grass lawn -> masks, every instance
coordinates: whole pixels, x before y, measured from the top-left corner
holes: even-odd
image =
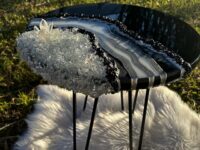
[[[42,78],[32,73],[25,63],[20,61],[19,57],[16,51],[16,45],[15,40],[18,35],[24,31],[29,20],[35,16],[61,7],[83,3],[90,3],[103,2],[99,0],[71,0],[67,1],[61,0],[17,0],[13,1],[9,0],[1,0],[0,3],[0,149],[9,149],[11,145],[17,138],[17,136],[26,126],[23,119],[32,108],[34,102],[35,94],[34,88],[41,83],[45,83]],[[112,0],[107,2],[124,3],[148,7],[162,11],[178,17],[188,23],[200,33],[200,0]],[[184,101],[194,110],[199,113],[200,111],[200,66],[199,64],[190,75],[185,79],[179,81],[168,86],[179,93]]]

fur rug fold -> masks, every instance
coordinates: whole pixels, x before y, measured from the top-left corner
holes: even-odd
[[[174,92],[165,87],[160,86],[151,90],[148,106],[142,150],[200,150],[200,116],[190,109],[187,105],[183,103],[178,95]],[[38,96],[38,100],[35,106],[34,112],[27,117],[28,129],[19,139],[14,146],[14,150],[73,150],[72,137],[72,91],[68,91],[52,85],[40,85],[37,90]],[[124,96],[125,106],[126,108],[124,112],[121,111],[120,93],[104,95],[99,98],[99,101],[94,125],[90,145],[90,150],[128,150],[129,143],[128,134],[128,100],[127,94],[125,91]],[[77,150],[84,150],[94,99],[88,98],[87,107],[85,111],[82,110],[85,96],[81,94],[77,94]],[[137,148],[142,116],[145,91],[141,90],[139,93],[136,107],[133,119],[133,144],[135,150]]]

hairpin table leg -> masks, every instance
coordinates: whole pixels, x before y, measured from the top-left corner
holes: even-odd
[[[137,100],[139,90],[138,88],[135,92],[135,95],[133,105],[132,112],[134,115],[134,112]]]
[[[83,111],[85,111],[87,103],[88,95],[86,95],[85,98],[84,102]]]
[[[129,109],[129,146],[130,150],[134,149],[133,148],[132,133],[132,91],[128,91],[128,101],[129,105],[128,103]]]
[[[76,94],[73,90],[73,150],[76,150]]]
[[[121,110],[124,111],[124,104],[123,95],[123,91],[121,91]]]
[[[144,129],[146,114],[147,108],[149,96],[149,93],[150,89],[147,89],[146,92],[145,100],[144,105],[143,115],[141,127],[140,136],[139,141],[138,150],[141,150],[142,146],[143,137]]]
[[[89,146],[89,144],[92,132],[93,125],[95,117],[96,110],[98,102],[98,98],[95,98],[93,109],[92,113],[91,120],[88,133],[87,139],[86,143],[85,150],[88,150]]]

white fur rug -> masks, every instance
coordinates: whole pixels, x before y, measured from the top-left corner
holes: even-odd
[[[191,110],[187,105],[183,103],[178,95],[174,92],[165,87],[159,87],[151,89],[148,106],[142,150],[200,150],[200,116]],[[52,150],[72,150],[72,103],[72,92],[60,88],[56,86],[46,85],[42,85],[37,88],[38,97],[38,101],[35,105],[35,111],[27,117],[28,128],[27,132],[22,135],[14,146],[14,149],[23,150],[43,150],[47,149]],[[129,141],[128,138],[128,133],[127,92],[124,95],[126,110],[125,112],[121,112],[120,93],[115,94],[105,95],[100,97],[99,101],[94,125],[90,145],[90,150],[127,150]],[[89,123],[91,116],[91,109],[93,105],[93,99],[89,98],[86,111],[84,113],[82,109],[85,97],[82,94],[78,94],[77,99],[77,150],[83,150],[84,148],[88,130]],[[137,149],[137,145],[141,122],[145,92],[144,90],[139,92],[137,104],[133,119],[133,139],[134,149]]]

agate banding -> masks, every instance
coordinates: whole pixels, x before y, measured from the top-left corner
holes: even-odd
[[[54,28],[60,28],[64,30],[68,28],[78,28],[77,32],[89,35],[89,39],[94,50],[97,51],[94,53],[103,59],[103,63],[106,67],[106,77],[114,89],[109,92],[116,92],[120,90],[127,90],[141,88],[151,87],[161,85],[163,85],[181,77],[191,70],[190,64],[185,61],[177,54],[160,43],[152,39],[148,39],[144,38],[133,31],[128,29],[124,24],[117,20],[113,20],[107,17],[97,16],[85,16],[84,14],[78,15],[64,14],[58,18],[44,18],[49,22],[53,22]],[[38,18],[29,23],[29,30],[31,30],[33,26],[38,25],[42,18]],[[118,67],[119,71],[116,71]]]

